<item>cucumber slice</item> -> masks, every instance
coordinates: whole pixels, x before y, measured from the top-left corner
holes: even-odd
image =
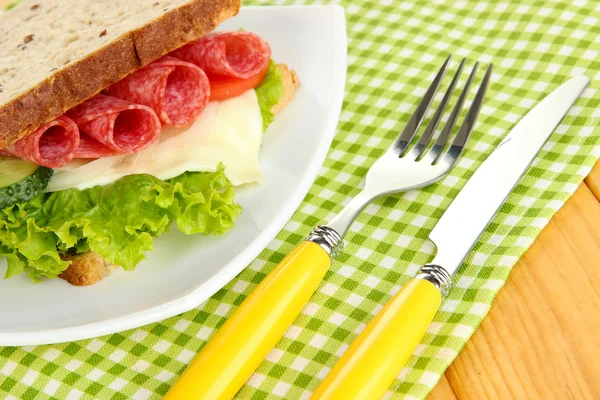
[[[33,174],[40,166],[22,159],[12,157],[0,156],[0,188],[7,187],[19,181],[20,181]]]
[[[40,166],[18,158],[0,156],[0,209],[12,206],[17,203],[27,201],[41,193],[47,186],[53,171],[48,168]]]

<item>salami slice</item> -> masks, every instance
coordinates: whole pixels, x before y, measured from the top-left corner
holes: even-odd
[[[82,142],[76,157],[97,158],[108,155],[134,153],[139,151],[148,146],[157,139],[161,129],[160,121],[152,109],[144,105],[134,104],[124,100],[102,94],[101,93],[68,111],[66,115],[72,119],[86,136],[82,135]]]
[[[244,31],[234,31],[230,32],[219,32],[206,35],[174,51],[170,55],[199,66],[208,74],[220,75],[246,79],[256,75],[267,67],[271,56],[271,50],[268,43],[255,34]]]
[[[74,156],[74,151],[79,145],[79,131],[77,125],[70,119],[64,116],[62,116],[44,125],[32,133],[9,146],[5,149],[4,154],[8,153],[31,162],[50,168],[59,168],[67,164]]]
[[[106,92],[111,95],[137,104],[141,104],[151,107],[156,113],[164,124],[179,126],[184,126],[195,120],[203,110],[208,102],[210,94],[210,87],[208,79],[203,70],[195,65],[173,57],[166,56],[151,63],[108,88]]]
[[[108,146],[101,143],[95,139],[81,132],[80,137],[80,142],[79,146],[75,151],[74,158],[99,158],[113,156],[121,154],[121,153]]]

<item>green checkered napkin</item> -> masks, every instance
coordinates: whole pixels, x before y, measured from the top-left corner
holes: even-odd
[[[160,399],[206,341],[263,278],[316,224],[333,216],[355,193],[369,166],[383,153],[406,122],[447,53],[495,65],[491,86],[467,152],[449,177],[427,188],[381,199],[365,209],[347,236],[347,247],[298,319],[237,396],[241,399],[285,398],[306,399],[373,315],[432,257],[434,249],[426,237],[471,174],[516,122],[535,104],[571,75],[585,73],[593,82],[566,117],[527,174],[490,225],[461,270],[454,287],[407,367],[390,389],[391,398],[424,399],[480,323],[513,266],[555,212],[562,206],[584,178],[600,153],[596,120],[600,116],[599,99],[594,97],[600,80],[598,3],[582,1],[473,2],[465,1],[377,1],[345,2],[349,39],[349,58],[347,92],[338,132],[318,178],[293,218],[254,262],[226,287],[196,309],[158,323],[101,338],[51,346],[0,348],[0,398],[21,399],[140,399]]]

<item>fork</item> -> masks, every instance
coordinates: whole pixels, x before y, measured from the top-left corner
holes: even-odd
[[[451,135],[477,71],[477,62],[474,66],[449,117],[435,141],[435,133],[457,84],[466,60],[462,60],[437,109],[421,135],[417,134],[448,68],[450,61],[450,55],[445,61],[400,135],[388,150],[376,161],[367,174],[364,187],[329,224],[317,226],[304,241],[279,263],[241,304],[205,346],[171,389],[165,399],[185,398],[230,399],[243,385],[298,316],[320,283],[336,255],[343,249],[343,238],[353,221],[363,208],[377,197],[421,187],[434,183],[448,173],[456,163],[466,144],[473,129],[483,101],[491,74],[491,65],[487,70],[462,124],[451,142]]]

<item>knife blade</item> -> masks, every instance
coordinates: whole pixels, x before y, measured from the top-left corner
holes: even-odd
[[[380,399],[403,368],[422,338],[438,310],[443,298],[450,289],[452,278],[473,246],[556,127],[590,81],[586,76],[576,76],[557,88],[526,114],[475,172],[444,214],[429,236],[436,245],[437,251],[433,261],[421,268],[420,273],[402,288],[369,323],[337,362],[328,375],[313,393],[311,399],[325,400]]]
[[[431,264],[442,266],[451,276],[455,273],[488,224],[520,179],[556,127],[588,84],[590,80],[584,76],[576,76],[555,89],[523,117],[471,177],[431,232],[429,237],[437,246],[437,253]]]

